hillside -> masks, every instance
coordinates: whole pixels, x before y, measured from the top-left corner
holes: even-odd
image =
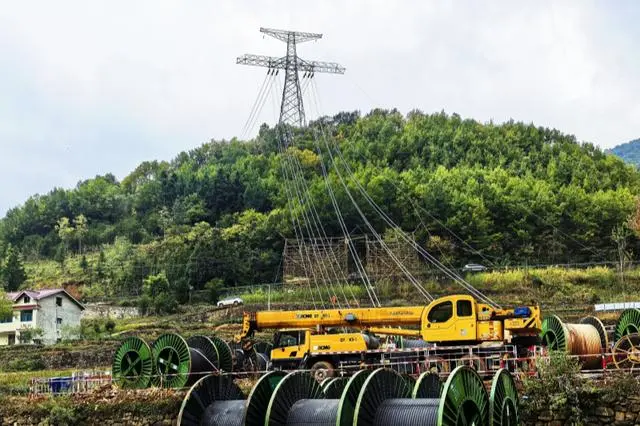
[[[610,152],[619,157],[628,163],[636,166],[636,167],[640,166],[640,138],[623,144],[621,144],[611,149]]]
[[[316,211],[330,236],[342,235],[323,176],[324,164],[347,229],[356,234],[362,232],[362,220],[348,196],[347,187],[379,233],[389,230],[356,190],[360,184],[402,229],[413,231],[418,242],[455,266],[480,259],[463,241],[494,265],[579,262],[616,259],[618,247],[611,238],[613,229],[625,223],[635,207],[635,197],[640,188],[640,172],[617,158],[561,132],[524,123],[484,124],[454,115],[413,112],[405,116],[395,111],[375,110],[364,116],[357,113],[342,113],[313,122],[305,129],[295,129],[288,153],[298,158]],[[163,272],[180,300],[186,300],[190,288],[198,290],[213,282],[231,286],[273,281],[279,269],[284,238],[295,238],[289,212],[294,211],[298,218],[311,213],[310,203],[290,205],[286,195],[292,184],[281,176],[281,168],[288,157],[277,151],[278,130],[264,125],[255,141],[214,141],[178,155],[170,162],[144,162],[120,182],[111,174],[81,181],[73,189],[54,188],[49,194],[30,197],[23,205],[11,209],[0,223],[0,256],[17,249],[29,264],[30,284],[47,285],[38,280],[58,269],[92,294],[139,294],[146,276]],[[336,169],[326,152],[313,136],[321,129],[330,133],[330,151],[345,158]],[[354,177],[341,186],[337,169],[344,175],[350,168]],[[636,250],[637,239],[628,237],[627,250]],[[47,270],[40,275],[32,276],[40,267]]]

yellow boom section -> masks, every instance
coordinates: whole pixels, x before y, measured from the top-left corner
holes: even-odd
[[[253,313],[245,312],[243,319],[242,333],[235,338],[239,340],[249,336],[252,332],[265,329],[298,328],[305,328],[349,326],[364,328],[371,326],[392,326],[411,325],[415,326],[420,324],[425,306],[415,306],[411,307],[363,308],[352,308],[317,310],[271,311],[261,311]]]

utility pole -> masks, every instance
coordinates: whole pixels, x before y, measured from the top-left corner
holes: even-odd
[[[280,111],[279,124],[288,124],[298,126],[304,126],[306,122],[300,85],[299,73],[303,72],[303,78],[312,78],[316,72],[342,74],[346,71],[340,64],[332,62],[310,61],[304,60],[297,56],[296,45],[305,42],[322,38],[322,34],[299,32],[264,28],[260,28],[260,32],[275,38],[287,44],[286,56],[276,57],[248,54],[237,58],[237,64],[267,67],[269,74],[277,73],[281,69],[285,69],[285,79]]]

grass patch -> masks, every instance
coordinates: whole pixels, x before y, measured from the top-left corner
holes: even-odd
[[[309,302],[312,297],[317,300],[325,298],[325,302],[329,302],[332,295],[326,290],[319,290],[316,288],[312,288],[312,294],[308,285],[289,285],[279,287],[270,291],[262,287],[252,291],[246,291],[238,295],[243,299],[245,304],[267,304],[270,299],[270,303],[302,303]],[[346,298],[353,302],[353,300],[359,300],[366,295],[365,289],[359,285],[334,285],[335,295],[338,300],[342,301]]]

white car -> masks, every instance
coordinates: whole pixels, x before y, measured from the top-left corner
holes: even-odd
[[[486,269],[488,268],[483,265],[477,264],[466,264],[462,269],[463,272],[482,272],[488,270]]]
[[[226,298],[218,301],[217,305],[218,307],[231,306],[237,306],[243,304],[243,300],[241,298],[237,297],[232,297],[230,298]]]

